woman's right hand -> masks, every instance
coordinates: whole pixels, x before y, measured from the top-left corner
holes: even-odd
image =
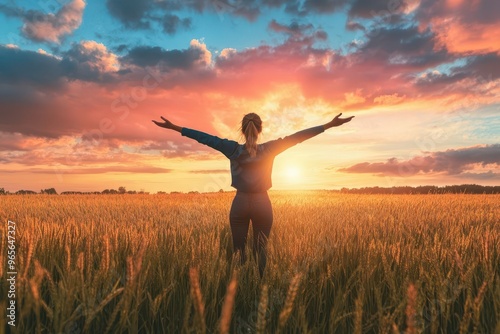
[[[334,127],[339,126],[348,122],[351,121],[354,116],[352,116],[345,118],[341,118],[339,117],[343,114],[341,113],[339,113],[334,119],[328,123],[327,122],[327,127]]]

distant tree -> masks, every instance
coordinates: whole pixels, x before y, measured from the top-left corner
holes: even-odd
[[[164,191],[158,191],[157,194],[163,195],[168,194]]]
[[[132,190],[130,190],[125,193],[130,194],[137,194],[137,191],[133,190],[135,191]]]
[[[121,194],[125,194],[126,192],[126,188],[122,186],[118,188],[118,192]]]
[[[180,194],[183,192],[175,191],[171,191],[170,194]]]
[[[28,194],[38,194],[34,191],[28,190],[18,190],[15,194],[25,195]]]
[[[224,193],[224,191],[225,190],[221,189],[217,192],[222,193]]]
[[[39,192],[42,194],[58,195],[57,194],[57,190],[56,192],[55,188],[49,188],[47,189],[43,189]]]
[[[0,195],[4,195],[7,194],[4,188],[0,188]]]

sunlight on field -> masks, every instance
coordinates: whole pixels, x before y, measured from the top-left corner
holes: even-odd
[[[492,333],[499,330],[500,306],[499,268],[500,230],[500,195],[343,195],[322,191],[281,192],[271,191],[270,196],[274,209],[274,223],[269,243],[269,261],[263,281],[259,282],[257,266],[251,260],[241,267],[231,256],[231,237],[228,220],[228,213],[234,193],[149,195],[51,195],[0,196],[2,283],[6,280],[6,242],[7,220],[15,221],[17,228],[17,333],[130,333],[168,333],[217,332],[226,328],[232,333],[328,333],[384,333],[407,332],[444,333],[467,332]],[[7,284],[0,286],[0,308],[6,309]]]

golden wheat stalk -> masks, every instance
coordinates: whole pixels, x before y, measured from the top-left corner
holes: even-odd
[[[266,316],[268,304],[268,289],[267,285],[264,285],[261,292],[261,296],[258,308],[258,315],[256,328],[256,332],[257,334],[262,333],[260,334],[265,333],[266,323]]]
[[[463,277],[464,270],[463,267],[463,262],[457,250],[455,248],[454,252],[455,260],[455,264],[456,262],[458,269],[459,267],[461,277]]]
[[[28,274],[29,268],[31,263],[31,259],[33,254],[33,238],[30,236],[29,235],[27,239],[28,241],[28,249],[25,262],[25,266],[23,276],[23,278],[26,278]]]
[[[157,314],[159,310],[161,304],[167,295],[172,289],[174,285],[170,285],[170,286],[164,289],[161,293],[156,296],[154,301],[148,291],[148,299],[149,299],[152,316],[155,317]]]
[[[127,262],[126,273],[126,285],[132,285],[134,280],[135,280],[135,273],[133,259],[131,256],[128,256],[126,262]]]
[[[84,276],[85,263],[84,262],[84,254],[85,253],[81,252],[78,254],[77,263],[77,267],[80,273],[82,280]]]
[[[464,307],[464,314],[461,319],[460,324],[459,332],[460,334],[465,333],[469,333],[469,328],[471,316],[472,312],[471,311],[473,301],[472,301],[470,293],[468,291]]]
[[[237,272],[235,271],[227,289],[223,305],[222,310],[219,327],[221,334],[225,334],[229,333],[229,329],[231,321],[232,313],[238,284],[237,279]]]
[[[415,317],[416,311],[417,295],[417,291],[414,285],[410,284],[407,291],[407,300],[406,315],[407,333],[410,334],[415,334],[417,333]]]
[[[4,249],[6,248],[5,245],[5,240],[8,238],[3,237],[1,238],[0,239],[0,277],[3,277],[4,271],[4,265],[6,262],[4,259]],[[5,231],[2,231],[2,235],[4,232]],[[1,322],[0,324],[1,326]]]
[[[68,244],[67,243],[65,247],[66,259],[66,268],[67,272],[69,272],[71,268],[71,250]]]
[[[485,280],[479,290],[478,294],[474,300],[473,307],[473,311],[474,319],[473,317],[474,325],[474,331],[475,333],[479,332],[479,328],[478,327],[480,323],[481,307],[483,303],[483,299],[487,289],[488,285],[488,281]]]
[[[490,236],[490,232],[488,231],[486,231],[483,241],[483,245],[484,255],[485,262],[488,262],[489,260],[489,250]]]
[[[29,280],[29,284],[31,289],[32,295],[36,304],[38,304],[40,300],[40,294],[38,284],[36,278],[34,278]]]
[[[110,247],[109,236],[107,235],[105,235],[104,240],[104,252],[103,259],[101,263],[101,268],[103,272],[107,272],[110,266]]]
[[[358,295],[355,301],[355,308],[354,329],[354,333],[359,334],[363,333],[362,332],[362,323],[363,307],[364,289],[360,288]]]
[[[83,332],[87,332],[91,323],[98,313],[102,311],[107,304],[117,296],[124,290],[123,286],[122,288],[115,289],[117,290],[111,292],[98,306],[98,307],[91,311],[86,318],[84,327]]]
[[[146,243],[142,243],[134,262],[134,269],[136,276],[141,272],[142,266],[143,261],[145,252],[147,246]]]
[[[300,284],[301,274],[296,274],[293,278],[290,284],[285,301],[283,309],[279,315],[279,319],[278,330],[282,329],[285,325],[292,311],[294,303],[298,290]]]
[[[189,275],[191,296],[192,296],[196,312],[198,316],[198,319],[200,323],[200,331],[205,334],[206,331],[206,327],[204,314],[205,314],[204,304],[200,287],[199,280],[198,270],[195,268],[190,268]]]
[[[49,289],[51,297],[54,298],[56,294],[56,285],[53,279],[52,280],[52,276],[48,270],[42,267],[41,266],[43,273],[44,277],[45,277],[49,284]]]

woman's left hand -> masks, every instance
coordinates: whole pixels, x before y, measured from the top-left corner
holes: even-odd
[[[156,124],[157,126],[162,127],[168,129],[173,129],[174,125],[168,120],[162,116],[161,117],[162,120],[163,118],[164,122],[160,122],[153,120],[152,122]]]

